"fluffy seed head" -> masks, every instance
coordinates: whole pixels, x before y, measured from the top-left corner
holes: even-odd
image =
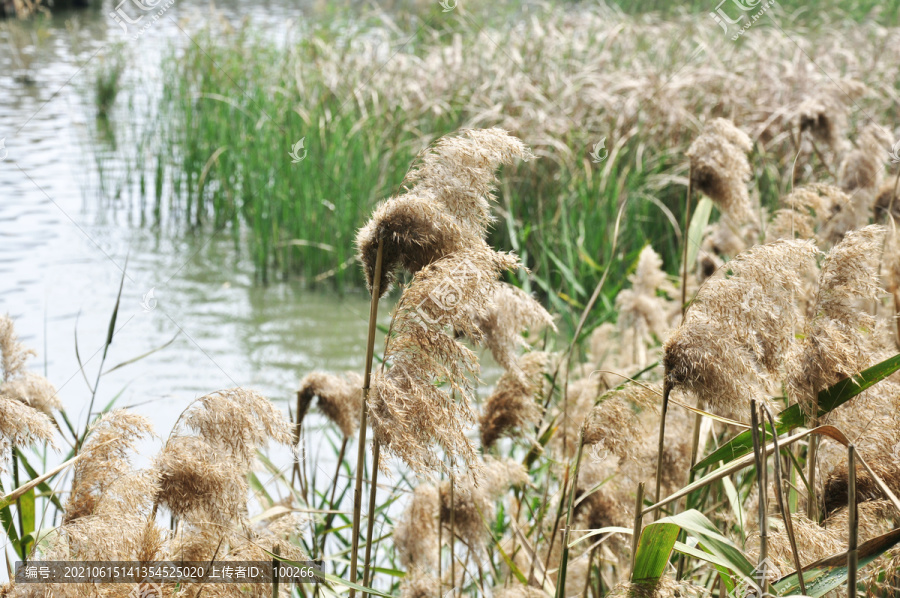
[[[3,381],[8,381],[20,375],[24,370],[24,366],[27,359],[35,354],[33,350],[26,348],[23,344],[19,343],[12,319],[7,314],[0,317],[0,362],[2,365]]]
[[[843,80],[838,88],[830,87],[806,98],[794,109],[792,120],[801,133],[808,133],[816,140],[827,145],[835,152],[840,151],[845,141],[845,137],[848,126],[849,103],[864,93],[866,87],[859,82]]]
[[[495,182],[495,171],[502,164],[512,163],[516,158],[528,159],[533,156],[520,140],[499,129],[466,130],[455,136],[443,137],[421,156],[421,162],[410,171],[403,183],[414,185],[403,195],[389,199],[377,208],[372,218],[358,233],[356,243],[370,291],[372,287],[379,238],[384,242],[381,293],[386,293],[395,277],[396,269],[401,266],[413,274],[425,266],[453,252],[466,248],[484,238],[491,220],[490,203]]]
[[[478,319],[484,317],[500,273],[518,263],[513,256],[493,251],[483,243],[479,247],[457,252],[435,262],[418,272],[401,297],[392,320],[391,333],[386,340],[385,359],[392,364],[386,373],[374,377],[369,397],[369,409],[375,434],[385,452],[400,457],[419,475],[437,471],[442,466],[435,447],[441,446],[453,469],[459,461],[468,466],[476,466],[478,462],[474,447],[464,432],[476,418],[471,406],[474,395],[473,379],[477,377],[478,367],[476,355],[447,333],[454,332],[480,343],[483,334],[477,324]]]
[[[359,417],[362,398],[362,376],[355,372],[346,372],[343,378],[323,372],[311,372],[301,381],[298,395],[300,399],[301,411],[299,415],[301,422],[313,398],[318,398],[318,408],[327,418],[338,426],[345,437],[350,437],[354,436],[359,425]]]
[[[490,205],[496,181],[495,172],[500,165],[511,164],[517,159],[527,160],[534,157],[520,140],[497,128],[476,130],[465,130],[455,137],[447,136],[442,138],[422,156],[421,163],[412,169],[405,179],[405,183],[415,183],[413,190],[425,189],[433,194],[433,199],[450,214],[478,231],[482,237],[486,234],[488,226],[492,220]]]
[[[256,392],[239,388],[216,391],[197,399],[186,412],[184,418],[184,425],[213,445],[223,445],[231,455],[243,464],[249,464],[255,455],[256,449],[264,447],[270,439],[283,444],[290,444],[292,440],[292,432],[290,424],[272,403]]]
[[[507,370],[515,373],[519,365],[516,358],[518,349],[526,344],[521,334],[527,330],[534,334],[538,334],[546,327],[556,330],[552,316],[530,295],[524,291],[507,283],[498,283],[490,304],[483,317],[478,318],[478,326],[484,335],[484,344],[491,352],[495,360]]]
[[[172,437],[154,461],[154,468],[160,479],[160,489],[157,497],[159,504],[168,507],[171,512],[179,517],[220,522],[227,525],[245,512],[247,491],[245,470],[202,438],[191,436]]]
[[[426,483],[418,486],[415,490],[407,508],[394,528],[393,539],[402,565],[409,571],[415,567],[432,568],[437,565],[438,548],[438,519],[440,507],[440,498],[438,490],[434,485]]]
[[[25,372],[19,376],[0,385],[0,394],[21,402],[51,417],[53,410],[62,408],[55,388],[46,378],[32,372]]]
[[[602,399],[591,411],[584,425],[584,441],[586,446],[599,445],[598,450],[608,451],[623,460],[633,455],[635,444],[643,436],[638,413],[646,409],[654,409],[660,403],[661,391],[658,385],[646,386],[631,384],[621,390],[608,393]]]
[[[858,147],[848,153],[842,162],[838,174],[841,188],[846,192],[851,194],[858,190],[867,190],[867,199],[871,199],[881,180],[884,167],[893,141],[888,133],[881,127],[873,123],[869,123],[861,130],[858,142]]]
[[[869,343],[874,326],[874,318],[865,307],[859,305],[860,300],[872,301],[883,293],[879,283],[877,268],[880,260],[881,242],[885,232],[883,227],[873,225],[847,234],[842,241],[829,252],[823,264],[819,277],[819,286],[812,318],[807,321],[800,349],[792,356],[788,381],[789,392],[811,417],[815,415],[818,392],[843,378],[854,375],[869,365],[871,350]]]
[[[247,491],[246,477],[257,449],[266,445],[269,439],[287,445],[292,442],[291,425],[271,403],[256,392],[238,388],[215,392],[198,399],[184,412],[182,425],[176,429],[154,461],[153,470],[160,479],[160,490],[156,500],[180,517],[194,517],[227,525],[246,513]]]
[[[632,286],[619,292],[616,298],[616,305],[619,313],[617,321],[620,337],[625,338],[625,331],[631,331],[630,338],[632,347],[622,347],[623,353],[631,353],[635,366],[642,367],[647,363],[647,349],[657,341],[666,337],[669,331],[668,314],[670,301],[659,293],[675,294],[675,290],[662,268],[662,260],[649,245],[641,251],[635,272],[627,278]]]
[[[45,442],[55,448],[53,441],[54,427],[49,415],[51,408],[59,407],[54,387],[47,380],[40,376],[24,370],[25,362],[35,353],[18,342],[13,322],[8,316],[0,316],[0,360],[3,378],[0,384],[0,455],[9,455],[9,446],[25,446]]]
[[[417,573],[406,578],[401,585],[401,598],[431,598],[438,595],[438,581],[434,576],[424,573]]]
[[[756,217],[747,189],[747,183],[750,179],[751,170],[747,157],[752,148],[752,143],[749,137],[729,120],[721,118],[717,118],[707,123],[701,135],[689,147],[687,154],[691,161],[691,180],[692,186],[711,198],[728,217],[737,225],[756,221]]]
[[[543,391],[543,377],[549,358],[547,352],[535,351],[523,356],[518,362],[521,376],[507,371],[502,374],[493,392],[485,402],[479,423],[483,447],[488,450],[500,437],[513,434],[529,424],[536,425],[542,414],[537,402]]]
[[[445,481],[440,484],[440,520],[443,525],[450,525],[451,510],[454,514],[454,526],[458,535],[476,550],[483,550],[485,541],[489,535],[484,523],[494,518],[494,503],[512,486],[526,484],[529,479],[528,473],[520,463],[507,459],[495,459],[487,457],[480,468],[479,484],[475,485],[471,478],[457,479],[451,502],[451,481]]]
[[[814,239],[817,226],[831,216],[833,204],[849,200],[845,193],[837,188],[826,185],[809,185],[797,189],[788,195],[781,199],[781,208],[774,213],[766,230],[766,238],[768,243],[784,239]]]
[[[81,458],[74,464],[74,476],[65,516],[65,522],[93,514],[99,501],[118,479],[131,471],[131,462],[130,455],[134,450],[138,440],[153,434],[152,424],[147,418],[123,409],[118,409],[105,414],[94,425],[81,451]]]
[[[800,241],[780,241],[769,245],[757,246],[739,255],[705,283],[687,312],[685,320],[666,342],[664,360],[666,383],[672,389],[680,388],[693,393],[704,402],[733,413],[743,413],[751,396],[763,401],[782,372],[784,358],[793,341],[793,325],[799,318],[793,296],[802,288],[802,273],[814,267],[817,250],[812,243]]]

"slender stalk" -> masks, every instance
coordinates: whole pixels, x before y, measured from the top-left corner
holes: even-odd
[[[455,476],[451,474],[450,479],[450,558],[451,590],[455,596],[456,575],[455,558],[455,541],[456,537],[455,530]]]
[[[688,269],[687,258],[688,254],[690,218],[691,213],[692,177],[692,165],[689,172],[686,198],[685,219],[684,226],[682,260],[681,302],[682,308],[682,321],[687,307],[687,279]]]
[[[848,491],[848,525],[849,529],[848,548],[848,598],[855,598],[856,594],[858,559],[858,512],[856,492],[856,452],[854,444],[849,444],[848,449],[849,470]]]
[[[768,420],[773,431],[774,459],[775,475],[776,479],[775,492],[790,544],[795,567],[798,574],[798,578],[802,595],[807,595],[802,567],[796,542],[789,506],[783,495],[783,488],[784,478],[781,468],[781,454],[777,436],[774,432],[775,428],[775,420],[771,410],[767,404],[763,403],[760,410]]]
[[[10,449],[11,455],[11,459],[13,478],[13,487],[19,488],[19,471],[18,460],[15,446]],[[16,497],[16,504],[17,518],[19,526],[19,533],[20,537],[24,537],[26,533],[24,525],[24,516],[21,504],[21,497]],[[23,555],[23,562],[27,563],[28,558],[27,544],[21,539],[19,545]]]
[[[638,486],[635,504],[635,515],[632,539],[631,573],[633,573],[636,561],[636,555],[638,544],[642,529],[643,513],[643,504],[645,485],[643,481]]]
[[[120,280],[120,284],[115,305],[111,316],[101,359],[94,384],[91,388],[91,397],[88,409],[85,427],[81,436],[75,438],[75,444],[73,452],[73,456],[77,456],[86,439],[91,427],[91,416],[104,366],[107,358],[109,348],[113,340],[122,294],[129,258],[127,254],[125,263]]]
[[[559,503],[550,538],[550,542],[544,564],[544,570],[549,571],[549,562],[555,542],[556,535],[559,529],[559,523],[562,515],[565,502],[564,501],[568,488],[570,473],[568,466],[565,470],[564,482],[561,491],[561,499]]]
[[[542,506],[538,514],[537,521],[535,522],[536,534],[536,538],[533,546],[537,546],[541,538],[541,532],[543,520],[547,510],[545,506],[548,504],[548,499],[550,483],[550,471],[548,467],[546,480],[544,486],[544,491],[541,503]],[[527,579],[529,586],[534,580],[535,568],[539,558],[535,553],[532,557]]]
[[[439,512],[438,521],[438,557],[437,561],[438,575],[438,586],[439,590],[438,595],[443,596],[442,560],[443,529],[443,526],[440,521],[440,514]]]
[[[366,542],[365,548],[363,586],[370,587],[369,583],[370,563],[375,516],[378,470],[380,454],[380,443],[375,438],[373,449],[373,461],[370,485],[370,491],[368,511]]]
[[[577,482],[584,445],[584,426],[582,426],[571,487],[569,491],[566,521],[563,536],[563,541],[559,569],[558,567],[556,594],[556,598],[563,598],[565,595],[565,587],[567,566],[569,554],[569,539],[574,507],[574,502],[577,486]]]
[[[693,468],[696,463],[699,452],[700,434],[700,429],[702,422],[702,417],[699,413],[695,413],[693,423],[691,456],[690,467],[688,471],[688,485],[693,483],[695,475]],[[682,553],[679,557],[676,578],[679,582],[683,578],[684,570],[686,563],[686,556]],[[685,497],[685,509],[688,505],[689,497]],[[684,533],[679,534],[680,541],[683,541]],[[700,409],[700,402],[698,398],[697,404],[697,408]]]
[[[335,496],[338,483],[340,476],[340,470],[344,460],[345,453],[349,438],[345,436],[343,439],[337,461],[336,472],[334,476],[330,496],[329,505],[334,505]],[[323,530],[322,539],[322,554],[325,555],[325,545],[328,532],[334,516],[334,513],[328,513]]]
[[[810,520],[818,522],[818,500],[816,490],[816,467],[818,439],[815,435],[809,438],[809,446],[807,456],[807,480],[809,485],[809,489],[807,507],[807,515]],[[811,427],[815,428],[818,424],[817,417],[811,422]],[[818,406],[816,401],[814,408],[817,410]]]
[[[294,436],[293,440],[295,446],[299,444],[300,440],[301,426],[300,414],[301,406],[301,392],[297,390],[296,397],[296,409],[295,413],[296,419],[294,426]],[[296,478],[299,474],[299,463],[298,459],[295,459],[292,469],[291,480],[291,486],[293,487]]]
[[[277,557],[280,555],[280,547],[277,543],[273,548],[272,551],[275,556],[272,560],[273,573],[272,598],[279,598],[279,579],[278,575],[280,562]]]
[[[597,546],[591,549],[588,560],[588,572],[585,578],[585,582],[582,593],[582,598],[587,598],[590,587],[590,581],[591,579],[590,570],[594,560],[594,556],[597,550]]]
[[[666,416],[671,388],[668,382],[664,383],[660,425],[659,431],[656,475],[654,501],[658,504],[661,500],[661,482],[663,462],[663,457],[665,445],[665,436]],[[659,516],[659,510],[658,508],[653,511],[653,519],[656,520]]]
[[[759,514],[760,546],[758,562],[756,573],[759,577],[761,595],[765,595],[768,585],[766,568],[767,564],[767,541],[768,531],[766,498],[767,494],[765,474],[766,460],[761,443],[764,447],[765,429],[762,429],[762,440],[757,430],[759,423],[758,411],[756,401],[751,398],[751,426],[754,452],[757,471],[757,478],[759,490]]]
[[[367,401],[370,387],[372,364],[374,352],[375,334],[377,329],[376,322],[380,290],[384,243],[381,239],[378,244],[371,296],[363,392],[363,399],[360,412],[360,419],[356,475],[354,491],[354,503],[352,533],[352,546],[350,556],[350,581],[356,584],[358,575],[358,555],[363,474],[365,459],[365,445],[367,425]],[[351,588],[349,592],[350,598],[355,598],[356,590]]]

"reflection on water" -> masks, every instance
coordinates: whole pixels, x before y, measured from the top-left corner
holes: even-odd
[[[304,291],[286,282],[263,288],[253,286],[252,265],[242,257],[229,233],[200,232],[187,236],[141,227],[130,201],[122,200],[121,186],[135,183],[125,172],[120,152],[137,145],[129,136],[139,119],[153,118],[151,97],[144,105],[117,105],[108,123],[97,119],[92,101],[95,68],[123,53],[129,60],[123,83],[153,90],[162,54],[168,46],[191,43],[185,32],[200,26],[210,13],[207,2],[179,0],[135,42],[108,16],[109,8],[56,15],[44,24],[3,23],[0,32],[0,139],[4,140],[0,164],[0,310],[15,317],[20,337],[39,352],[31,366],[45,373],[56,386],[70,416],[84,422],[90,393],[75,356],[75,331],[88,379],[94,380],[123,270],[125,275],[116,333],[104,371],[175,339],[167,348],[102,378],[96,405],[103,405],[121,391],[118,405],[131,405],[154,420],[164,434],[190,399],[216,389],[240,385],[257,389],[274,399],[290,399],[300,377],[311,369],[362,369],[368,303],[363,294],[340,297]],[[278,33],[303,20],[306,8],[293,2],[236,1],[218,4],[218,19],[249,19]],[[122,179],[120,186],[100,183],[99,169]]]

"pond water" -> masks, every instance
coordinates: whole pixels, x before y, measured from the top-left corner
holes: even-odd
[[[45,24],[0,23],[0,177],[0,312],[13,316],[21,339],[39,352],[30,365],[53,382],[69,415],[84,425],[91,394],[86,380],[95,381],[123,270],[125,275],[115,334],[103,371],[175,340],[151,356],[101,377],[95,410],[118,395],[117,406],[130,406],[153,419],[159,433],[166,434],[183,408],[193,399],[216,389],[239,386],[257,389],[286,408],[302,376],[313,369],[362,371],[368,312],[368,298],[361,292],[338,295],[306,290],[295,284],[282,282],[263,287],[254,284],[252,265],[235,246],[230,234],[143,228],[126,193],[107,182],[128,169],[120,154],[152,104],[162,51],[192,42],[187,31],[202,26],[204,19],[245,19],[278,35],[301,22],[314,8],[293,1],[271,2],[236,0],[217,4],[213,14],[205,0],[178,0],[136,40],[108,15],[114,6],[56,14]],[[91,94],[95,66],[123,52],[129,56],[124,86],[138,82],[147,90],[146,102],[118,106],[106,128],[97,120]],[[83,373],[76,354],[76,332]]]

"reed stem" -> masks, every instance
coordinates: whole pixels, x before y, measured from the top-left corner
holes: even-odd
[[[563,598],[565,595],[565,588],[567,565],[569,554],[569,539],[574,507],[574,502],[577,486],[577,481],[583,452],[584,442],[584,426],[582,426],[578,448],[576,456],[575,468],[569,492],[565,527],[563,533],[563,540],[559,569],[558,567],[556,594],[556,598]]]
[[[365,460],[365,447],[367,424],[367,401],[370,388],[372,365],[374,350],[378,304],[381,292],[380,288],[383,257],[383,240],[379,240],[372,286],[366,354],[363,394],[363,399],[360,411],[360,419],[356,475],[354,491],[354,503],[352,533],[352,546],[350,556],[350,581],[356,584],[358,576],[358,556],[363,472]],[[350,598],[354,598],[357,592],[352,587],[349,592]]]
[[[363,586],[369,587],[370,575],[370,561],[372,549],[372,542],[374,526],[377,486],[377,482],[380,453],[380,444],[376,438],[373,442],[373,461],[370,485],[370,492],[367,518],[367,525],[366,544],[365,548]]]
[[[570,475],[570,469],[565,467],[565,473],[561,493],[561,499],[558,506],[552,529],[552,532],[549,537],[550,540],[549,545],[544,563],[544,570],[549,571],[549,563],[555,542],[556,535],[559,530],[559,523],[562,516],[565,503],[564,499],[568,490],[569,479]]]
[[[661,502],[661,482],[663,462],[663,457],[665,445],[665,436],[666,416],[671,388],[667,381],[664,385],[658,443],[657,463],[654,502],[658,503]],[[659,519],[659,507],[653,511],[653,520]]]
[[[807,516],[811,521],[818,522],[818,508],[816,486],[816,467],[818,440],[817,436],[811,436],[809,440],[809,446],[807,456],[807,477],[809,488],[807,507]],[[814,420],[810,426],[814,428],[818,425],[817,420]]]
[[[689,239],[689,234],[691,211],[691,203],[692,187],[691,183],[692,175],[692,167],[690,167],[689,172],[686,198],[685,219],[683,231],[682,268],[681,294],[682,318],[683,321],[687,306],[687,282],[688,266],[687,262]]]
[[[294,438],[293,436],[294,445],[299,447],[301,435],[302,417],[301,413],[302,407],[302,399],[301,392],[297,390],[296,397],[296,414],[295,412],[296,421],[294,427]],[[299,460],[295,458],[292,469],[291,480],[291,486],[293,487],[295,480],[300,474]]]
[[[759,519],[760,541],[758,564],[756,571],[758,577],[761,595],[766,595],[768,584],[766,567],[767,563],[767,538],[768,534],[767,511],[767,495],[765,470],[767,459],[762,447],[765,447],[765,427],[758,433],[759,421],[757,402],[751,398],[751,427],[754,453],[757,471],[757,478],[759,493],[759,510],[758,515]]]
[[[700,436],[700,429],[702,422],[702,416],[696,412],[693,421],[691,459],[687,479],[687,484],[690,485],[694,480],[695,474],[694,470],[699,452]],[[676,574],[676,580],[680,581],[683,577],[686,561],[686,555],[680,554]],[[685,496],[685,508],[687,508],[689,503],[689,496]],[[684,534],[682,531],[679,535],[679,540],[683,542]],[[698,409],[701,407],[699,399],[696,405]]]
[[[337,461],[336,471],[333,480],[330,496],[329,505],[334,505],[336,491],[340,475],[340,470],[344,460],[345,453],[349,438],[345,436],[343,439]],[[322,539],[322,554],[325,555],[325,546],[328,532],[334,516],[334,513],[328,513],[323,530]]]
[[[849,444],[848,449],[848,469],[849,473],[848,486],[848,526],[849,530],[847,563],[848,567],[848,598],[855,598],[857,594],[856,590],[857,582],[858,556],[858,534],[859,530],[857,498],[856,493],[856,452],[854,444]]]
[[[451,592],[456,596],[455,553],[455,541],[456,537],[455,530],[455,476],[451,474],[450,479],[450,558]]]
[[[791,517],[789,506],[783,495],[783,488],[784,478],[781,467],[781,454],[777,438],[774,416],[768,405],[764,403],[760,408],[761,413],[767,418],[773,431],[774,459],[775,475],[776,479],[775,492],[790,544],[795,567],[797,571],[801,594],[806,595],[806,587]]]
[[[638,486],[635,504],[635,516],[633,529],[632,542],[631,569],[631,574],[633,574],[636,562],[636,555],[640,536],[642,531],[643,508],[645,485],[642,481]]]
[[[277,557],[280,555],[280,546],[276,544],[273,548],[272,551],[275,556],[272,560],[273,572],[272,598],[279,598],[279,579],[278,575],[280,562]]]

